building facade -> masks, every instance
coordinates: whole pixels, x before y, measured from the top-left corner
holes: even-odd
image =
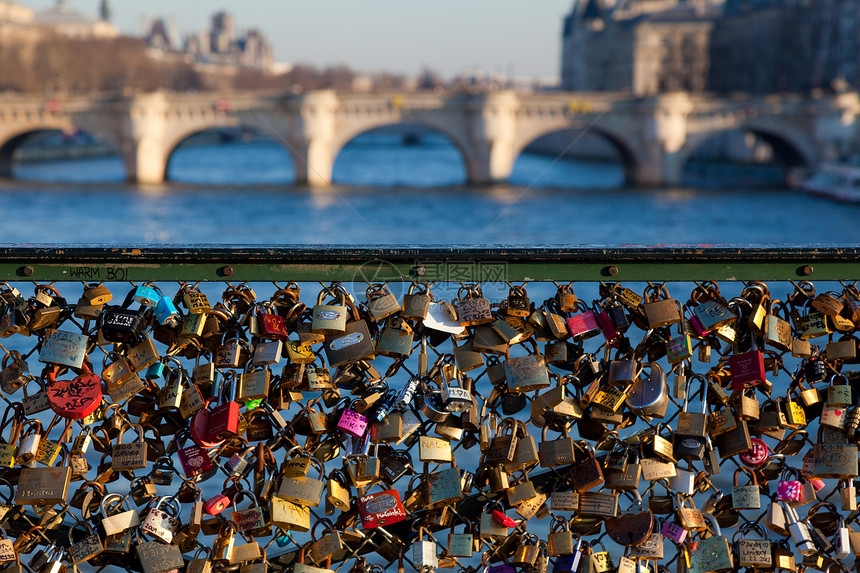
[[[36,12],[31,8],[5,0],[0,0],[0,41],[5,40],[12,42],[38,41],[46,34],[54,34],[77,39],[107,39],[116,38],[119,34],[118,29],[109,22],[100,18],[90,18],[71,9],[66,0],[58,0],[55,6],[44,11]]]
[[[721,14],[723,0],[578,0],[563,23],[561,89],[572,91],[628,91],[640,96],[680,90],[697,92],[706,90],[710,60],[710,37],[715,23]]]
[[[237,30],[233,16],[226,12],[219,12],[213,15],[210,29],[188,35],[181,46],[173,40],[175,24],[166,25],[163,19],[156,19],[143,39],[151,49],[165,53],[184,54],[191,61],[204,67],[217,68],[224,70],[249,69],[271,74],[275,69],[274,52],[270,41],[262,31],[252,28],[242,34]]]
[[[860,85],[860,37],[857,33],[860,22],[860,1],[854,0],[727,0],[724,15],[715,27],[712,40],[712,60],[709,83],[713,91],[723,93],[735,91],[758,94],[789,92],[807,93],[815,89],[857,89]]]
[[[563,89],[575,91],[628,91],[641,96],[676,91],[762,94],[787,92],[806,93],[816,89],[833,90],[860,89],[860,0],[577,0],[563,26],[561,85]]]

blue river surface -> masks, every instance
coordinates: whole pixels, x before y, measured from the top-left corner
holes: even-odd
[[[508,245],[622,246],[633,245],[829,246],[860,244],[859,207],[810,196],[781,184],[766,186],[752,184],[752,177],[714,178],[713,169],[686,177],[685,185],[670,189],[637,189],[622,186],[624,171],[620,164],[576,161],[526,153],[518,158],[509,183],[487,187],[467,187],[462,159],[456,148],[441,137],[425,136],[418,145],[404,146],[397,136],[367,134],[354,140],[337,156],[332,185],[318,190],[293,184],[293,168],[285,149],[277,142],[264,140],[180,147],[173,153],[168,168],[169,182],[156,186],[127,184],[120,159],[111,157],[20,164],[14,168],[14,178],[0,181],[0,243],[151,243],[271,244]]]

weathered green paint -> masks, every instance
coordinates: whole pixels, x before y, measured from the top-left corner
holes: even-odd
[[[860,249],[723,249],[675,248],[596,249],[414,248],[288,247],[230,248],[211,246],[178,248],[121,247],[115,248],[34,248],[0,247],[0,280],[77,281],[260,281],[347,281],[351,280],[396,281],[400,280],[463,281],[587,281],[790,280],[860,280]],[[426,273],[422,276],[415,274],[416,267],[423,267]],[[803,274],[804,267],[811,267],[812,274]],[[618,274],[609,273],[613,266]],[[33,274],[24,272],[29,266]]]

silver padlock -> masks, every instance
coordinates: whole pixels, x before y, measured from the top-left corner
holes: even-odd
[[[696,472],[685,470],[680,468],[676,468],[676,476],[668,478],[669,485],[671,490],[676,493],[680,493],[686,495],[693,495],[695,492],[694,483]]]
[[[796,511],[786,502],[782,502],[784,511],[788,524],[788,530],[799,552],[804,555],[811,555],[817,552],[817,549],[811,538],[807,524],[799,520]]]
[[[438,558],[436,552],[436,544],[431,541],[423,541],[423,527],[419,527],[419,532],[418,541],[414,542],[412,548],[413,555],[412,559],[414,565],[419,572],[425,572],[430,571],[438,567]]]
[[[32,426],[33,430],[26,433],[20,437],[15,459],[16,464],[21,465],[26,464],[34,459],[38,452],[41,440],[42,426],[40,421],[36,420],[28,420],[22,426],[22,431],[25,431]]]
[[[180,522],[177,517],[180,510],[180,506],[177,500],[172,497],[163,496],[157,500],[156,504],[149,509],[146,516],[139,527],[140,531],[154,536],[168,544],[172,543],[174,535],[179,528]],[[173,510],[169,513],[167,510]]]
[[[456,366],[449,364],[442,368],[442,378],[443,382],[442,393],[442,397],[446,411],[454,413],[460,413],[470,409],[473,404],[470,390],[462,385],[462,380]],[[454,376],[449,376],[452,372]]]
[[[838,559],[846,559],[851,552],[849,530],[845,523],[844,517],[840,515],[838,522],[838,527],[835,535],[833,539],[833,543],[835,554]]]
[[[249,463],[248,458],[255,448],[255,446],[249,446],[242,451],[234,454],[225,464],[227,470],[230,476],[241,476],[245,471]]]
[[[66,565],[62,562],[66,552],[62,547],[56,546],[52,551],[48,553],[48,558],[46,563],[39,569],[39,573],[64,573],[66,570]]]

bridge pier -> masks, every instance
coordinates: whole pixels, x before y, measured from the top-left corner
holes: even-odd
[[[476,185],[488,185],[506,181],[510,175],[517,157],[516,140],[517,112],[520,107],[520,100],[514,91],[503,91],[495,93],[483,94],[471,97],[467,105],[469,120],[468,143],[464,151],[469,183]]]
[[[147,184],[163,184],[166,178],[167,157],[156,142],[146,139],[126,145],[129,149],[124,149],[122,155],[123,162],[125,167],[127,180],[132,183]]]
[[[467,151],[464,158],[466,164],[468,184],[483,186],[506,182],[511,174],[516,157],[509,142],[489,142],[473,148],[471,152]]]
[[[330,186],[336,153],[334,142],[336,131],[336,113],[341,101],[333,90],[320,90],[307,93],[290,102],[287,107],[296,117],[292,135],[290,152],[293,158],[296,175],[296,183],[317,187]]]
[[[647,153],[647,158],[636,165],[628,166],[626,170],[626,183],[631,186],[638,187],[670,187],[679,185],[683,168],[683,160],[679,152],[669,153],[659,149]]]
[[[316,138],[311,140],[297,139],[290,139],[290,153],[294,164],[296,184],[307,185],[311,187],[328,187],[331,183],[335,157],[332,148],[331,142]]]

